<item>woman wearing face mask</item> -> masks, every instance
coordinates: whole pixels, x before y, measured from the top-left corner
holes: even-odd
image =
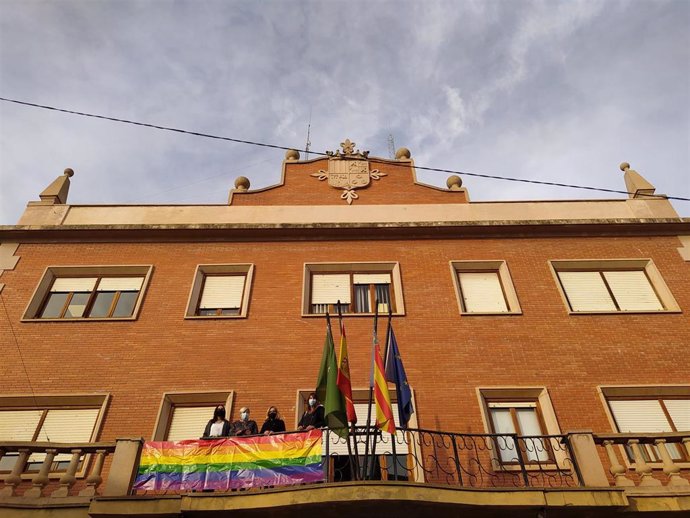
[[[260,433],[265,435],[269,435],[273,433],[282,432],[286,431],[285,424],[283,420],[279,418],[279,413],[276,406],[270,406],[267,412],[267,418],[263,424],[261,428]]]
[[[298,430],[306,430],[304,431],[312,430],[316,428],[321,428],[325,426],[324,407],[319,403],[315,393],[313,392],[308,395],[308,406],[299,422]]]
[[[242,407],[240,410],[240,420],[233,422],[233,430],[235,436],[241,436],[258,435],[258,428],[256,423],[254,420],[250,420],[250,409],[247,407]]]
[[[225,418],[226,414],[224,405],[218,405],[214,411],[213,418],[209,420],[204,430],[203,437],[226,437],[230,436],[230,423]]]

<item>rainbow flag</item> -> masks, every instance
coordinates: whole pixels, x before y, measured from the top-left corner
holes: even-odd
[[[225,490],[266,486],[279,486],[324,481],[322,454],[322,430],[265,436],[234,437],[211,440],[189,440],[174,442],[145,442],[142,452],[138,474],[132,489],[156,491]]]

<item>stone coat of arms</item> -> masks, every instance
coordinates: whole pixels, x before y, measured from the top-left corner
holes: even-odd
[[[329,159],[329,166],[328,171],[322,169],[310,175],[322,181],[327,179],[330,186],[345,191],[341,194],[341,198],[349,204],[359,197],[355,190],[369,186],[372,179],[377,180],[386,175],[377,169],[369,170],[368,151],[361,152],[354,149],[355,143],[347,139],[341,145],[343,152],[327,152]]]

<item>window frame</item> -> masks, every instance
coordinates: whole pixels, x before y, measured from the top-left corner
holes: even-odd
[[[132,321],[137,320],[144,300],[153,271],[153,265],[81,265],[79,266],[50,266],[45,269],[37,286],[32,294],[21,320],[23,322],[93,322]],[[102,278],[131,277],[142,277],[142,284],[132,311],[132,315],[125,317],[92,317],[84,316],[73,318],[41,318],[41,314],[47,303],[51,293],[51,288],[56,280],[62,278],[87,278],[95,276],[98,280],[91,291],[85,307],[84,314],[88,313],[92,307],[98,293],[97,286]],[[69,292],[70,294],[63,306],[61,314],[63,315],[74,294],[83,292]],[[114,311],[119,296],[111,303],[110,314]],[[127,290],[123,290],[115,293],[121,293]]]
[[[49,410],[88,409],[98,409],[98,414],[95,421],[89,442],[95,443],[100,435],[108,406],[110,402],[110,393],[95,393],[93,394],[48,394],[26,395],[0,395],[0,410],[36,411],[41,410],[42,414],[36,426],[31,442],[35,442]],[[92,454],[84,454],[79,467],[75,475],[78,478],[85,478],[87,474],[87,469]],[[65,473],[65,469],[57,469],[58,462],[54,462],[48,475],[50,479],[58,479]],[[23,480],[33,479],[40,468],[38,465],[37,469],[28,470],[25,468],[24,472],[20,475]],[[10,475],[11,470],[2,470],[0,474],[0,480],[3,480]]]
[[[219,319],[230,319],[247,318],[250,300],[254,270],[254,264],[250,263],[227,263],[223,264],[197,264],[193,277],[184,318],[192,320]],[[199,305],[202,299],[206,278],[210,276],[236,276],[244,275],[245,279],[241,303],[238,314],[229,314],[201,315],[197,314],[199,310]]]
[[[604,314],[608,315],[635,314],[658,314],[681,313],[681,310],[658,269],[651,258],[644,258],[640,259],[583,259],[551,260],[547,261],[555,282],[568,314],[573,315],[591,315]],[[589,310],[581,311],[573,310],[567,293],[558,272],[599,272],[612,302],[617,310]],[[646,310],[642,309],[630,310],[621,310],[619,303],[616,299],[603,273],[613,271],[643,271],[663,310]]]
[[[355,274],[378,274],[385,273],[390,274],[391,280],[389,287],[391,314],[395,316],[404,316],[405,312],[402,290],[402,282],[399,262],[331,262],[305,263],[303,270],[302,317],[323,317],[325,313],[312,313],[312,278],[314,274],[350,274],[350,288],[351,303],[353,307],[356,299],[353,278]],[[342,312],[343,317],[370,317],[376,313],[372,312]],[[337,303],[329,304],[329,312],[337,315]],[[370,297],[375,296],[375,284],[369,284]],[[369,303],[373,305],[371,298]]]
[[[226,418],[231,422],[232,408],[234,397],[234,390],[216,390],[212,391],[164,392],[161,400],[151,436],[151,441],[167,441],[167,437],[172,419],[173,413],[175,407],[194,407],[218,405],[220,401],[225,405],[226,413]],[[203,432],[203,427],[207,423],[200,423],[200,432]]]
[[[521,315],[522,311],[506,260],[450,260],[449,264],[459,310],[459,313],[463,316],[490,316],[513,315]],[[496,273],[499,281],[506,305],[507,311],[477,312],[472,312],[466,311],[459,273],[483,273],[485,272]]]

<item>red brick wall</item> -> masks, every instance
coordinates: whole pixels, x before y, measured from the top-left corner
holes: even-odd
[[[303,263],[325,261],[400,261],[406,315],[393,321],[411,385],[414,389],[420,427],[462,432],[484,432],[475,388],[481,386],[547,386],[562,430],[580,429],[611,430],[595,388],[598,384],[668,384],[689,382],[686,358],[690,335],[690,265],[680,259],[676,237],[598,238],[490,239],[354,242],[109,244],[22,244],[16,253],[22,257],[15,270],[3,273],[3,296],[35,393],[71,393],[110,392],[112,398],[100,438],[107,441],[124,435],[150,438],[163,391],[235,390],[234,418],[241,406],[250,405],[258,422],[269,405],[277,404],[291,427],[295,416],[295,390],[314,386],[319,366],[325,329],[322,319],[300,317]],[[137,322],[94,322],[20,323],[21,317],[46,265],[153,264],[155,268]],[[649,258],[653,258],[684,314],[569,316],[546,263],[550,259]],[[237,262],[256,264],[248,319],[226,320],[183,320],[196,264]],[[459,316],[448,260],[506,259],[524,314],[519,316]],[[0,307],[0,394],[30,393],[4,311]],[[366,387],[371,336],[371,318],[346,318],[354,388]]]

